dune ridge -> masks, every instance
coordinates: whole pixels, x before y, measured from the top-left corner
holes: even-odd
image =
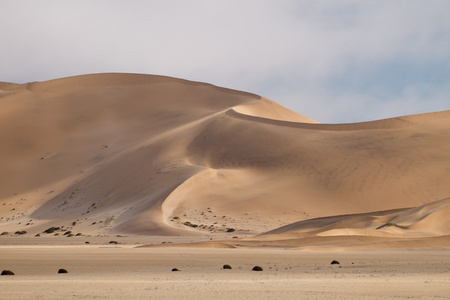
[[[414,235],[428,236],[441,235],[450,235],[450,220],[440,220],[441,215],[447,214],[450,207],[450,198],[435,201],[418,207],[401,209],[392,211],[373,212],[364,214],[336,216],[297,222],[265,233],[266,235],[284,233],[303,233],[307,232],[318,235],[339,235],[339,231],[354,229],[374,230],[383,233],[395,235],[404,236],[409,234]],[[424,232],[417,231],[420,228],[424,228]],[[351,234],[341,234],[345,236]]]
[[[237,236],[242,237],[269,232],[254,239],[273,237],[273,244],[289,235],[308,234],[317,238],[330,240],[339,235],[384,239],[404,237],[434,237],[450,235],[447,223],[450,169],[450,111],[431,113],[351,124],[321,124],[258,95],[170,77],[151,75],[110,73],[85,75],[26,84],[0,83],[0,138],[4,143],[0,150],[0,231],[26,230],[30,234],[36,234],[50,226],[63,226],[84,234],[200,235]],[[397,225],[374,230],[389,221]],[[385,211],[379,215],[373,211]]]
[[[444,111],[420,114],[398,117],[379,120],[366,122],[334,124],[319,124],[313,120],[301,121],[291,121],[275,119],[265,118],[264,117],[246,113],[241,113],[239,107],[227,110],[227,114],[236,118],[250,121],[264,123],[281,126],[299,128],[320,130],[337,131],[367,130],[382,129],[396,129],[408,127],[436,120],[450,118],[450,110]]]

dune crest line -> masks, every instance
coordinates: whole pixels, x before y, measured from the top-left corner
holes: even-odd
[[[447,220],[450,170],[450,111],[435,112],[352,124],[322,124],[258,95],[203,83],[157,75],[107,73],[76,76],[46,81],[18,84],[1,82],[0,139],[0,230],[10,236],[17,232],[26,236],[39,234],[51,227],[70,228],[71,232],[87,235],[141,235],[180,236],[187,235],[238,238],[224,244],[218,243],[207,247],[238,247],[237,243],[248,246],[261,244],[298,246],[352,242],[359,244],[374,241],[381,242],[431,238],[441,245],[450,232]]]

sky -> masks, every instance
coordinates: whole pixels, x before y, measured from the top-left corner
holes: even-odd
[[[367,121],[392,117],[450,109],[450,1],[442,0],[312,1],[292,0],[232,0],[222,1],[208,0],[114,1],[87,0],[71,1],[0,0],[0,81],[23,83],[91,73],[119,72],[163,75],[204,82],[257,94],[270,99],[290,109],[323,123],[343,123]]]

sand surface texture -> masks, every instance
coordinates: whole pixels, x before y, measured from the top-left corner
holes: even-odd
[[[18,248],[0,248],[1,264],[15,271],[16,276],[1,276],[0,281],[0,299],[447,299],[450,292],[450,255],[448,251],[391,251],[337,252],[306,252],[286,250],[249,249],[198,249],[188,248],[166,249],[135,248],[112,246],[91,246],[25,247]],[[67,268],[68,274],[57,274],[59,268]],[[256,264],[264,270],[260,272],[251,271]],[[221,269],[224,264],[232,266],[231,270]],[[178,268],[180,272],[171,272],[172,268]],[[340,264],[330,265],[336,259]]]
[[[17,275],[0,277],[0,299],[230,299],[334,299],[449,299],[450,202],[450,111],[446,111],[350,124],[322,124],[257,95],[207,84],[160,76],[132,74],[93,74],[25,84],[0,82],[0,270],[12,269]],[[263,266],[264,272],[251,272],[253,265]],[[68,268],[69,274],[56,274],[59,268]],[[233,270],[222,270],[222,264],[232,264]],[[334,258],[341,261],[341,265],[329,265]]]
[[[127,235],[224,235],[241,237],[270,232],[272,240],[276,234],[304,237],[367,236],[381,238],[423,238],[449,235],[450,157],[450,111],[439,112],[352,124],[320,124],[257,95],[169,77],[132,74],[94,74],[25,84],[0,83],[0,230],[11,236],[18,231],[26,231],[25,235],[33,236],[52,226],[63,228],[58,234],[67,233],[86,235],[118,234]],[[375,213],[395,209],[400,211]]]

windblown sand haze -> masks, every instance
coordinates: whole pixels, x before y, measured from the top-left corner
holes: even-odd
[[[6,231],[26,230],[28,234],[36,234],[51,226],[75,227],[77,232],[87,234],[202,235],[234,229],[230,235],[251,235],[263,233],[293,223],[302,228],[329,226],[320,230],[319,236],[353,235],[376,236],[427,236],[448,235],[447,206],[450,193],[450,111],[446,111],[352,124],[321,124],[257,95],[190,81],[160,76],[132,74],[95,74],[25,84],[1,83],[0,147],[0,227]],[[362,214],[413,207],[399,222],[384,213],[380,216],[368,214],[363,221],[340,221],[332,226],[330,216]],[[393,220],[396,226],[377,227]],[[425,215],[422,211],[432,204],[432,211]]]
[[[72,298],[135,299],[247,299],[253,297],[275,299],[342,299],[449,298],[450,200],[450,110],[351,124],[321,124],[261,96],[202,83],[155,75],[109,73],[78,76],[23,84],[0,82],[0,269],[13,270],[15,276],[0,276],[0,299]],[[263,272],[252,272],[254,266],[261,266]],[[61,267],[69,273],[56,273]],[[233,269],[222,269],[228,263]]]

